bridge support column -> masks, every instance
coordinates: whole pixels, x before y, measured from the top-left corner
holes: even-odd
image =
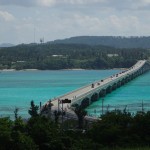
[[[88,107],[90,104],[90,99],[87,97],[85,98],[81,101],[81,107],[84,108]]]
[[[128,83],[129,81],[127,76],[124,80],[125,83]]]
[[[120,80],[117,84],[118,89],[121,85],[121,81]]]
[[[117,83],[114,83],[112,86],[112,90],[115,90],[117,87]]]
[[[111,93],[112,89],[112,86],[108,86],[106,89],[106,93]]]
[[[105,97],[106,93],[106,89],[102,89],[99,93],[99,97]]]
[[[122,79],[121,81],[121,85],[124,85],[125,83],[125,79]]]
[[[91,97],[91,102],[94,102],[98,100],[99,96],[97,93],[94,93]]]

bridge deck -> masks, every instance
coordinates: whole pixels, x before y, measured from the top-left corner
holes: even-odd
[[[76,90],[70,92],[66,94],[56,98],[52,100],[53,105],[52,109],[58,109],[58,99],[61,100],[66,99],[70,99],[72,103],[73,102],[74,102],[80,99],[88,93],[97,89],[98,88],[103,87],[113,81],[118,80],[137,71],[138,70],[145,64],[146,60],[142,60],[138,61],[135,65],[130,68],[123,71],[117,74],[113,75],[110,77],[103,79],[103,81],[101,80],[97,81],[93,83],[94,85],[94,86],[93,88],[91,84],[80,88]],[[68,105],[66,104],[64,104],[64,109],[68,111],[72,111],[69,109],[68,110]],[[45,103],[48,104],[48,103],[49,102]]]

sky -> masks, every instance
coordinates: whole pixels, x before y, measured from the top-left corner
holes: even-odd
[[[84,35],[93,36],[150,36],[150,0],[0,0],[0,43],[9,43],[16,44],[27,43],[31,43],[35,42],[39,43],[41,38],[44,38],[44,42],[67,38],[75,36],[80,36]]]

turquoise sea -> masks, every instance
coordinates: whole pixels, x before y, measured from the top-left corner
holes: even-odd
[[[125,110],[132,113],[136,113],[138,111],[150,111],[150,71],[140,76],[133,80],[121,87],[117,89],[111,93],[107,95],[103,98],[101,98],[97,101],[90,105],[87,109],[89,115],[94,116],[100,116],[102,113],[102,108],[104,113],[107,111],[118,110],[116,109],[122,110],[127,109]],[[103,105],[102,104],[103,101]],[[103,106],[103,108],[101,107]]]
[[[95,81],[109,76],[116,73],[121,70],[60,70],[58,71],[15,71],[1,72],[0,75],[0,115],[1,117],[5,116],[9,116],[13,119],[15,108],[19,108],[19,115],[23,117],[28,117],[28,110],[30,106],[30,100],[34,100],[35,104],[38,105],[42,102],[42,104],[48,100],[61,95],[85,85],[90,84]],[[135,103],[141,103],[142,101],[146,102],[150,102],[150,96],[149,92],[150,88],[150,72],[139,77],[122,87],[116,90],[104,98],[104,105],[106,106],[123,105]],[[102,99],[100,99],[89,107],[87,108],[89,115],[99,115],[101,110]]]

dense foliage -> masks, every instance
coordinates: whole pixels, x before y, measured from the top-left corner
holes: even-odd
[[[142,59],[147,59],[149,55],[149,51],[148,50],[140,49],[119,49],[110,47],[102,46],[95,46],[71,44],[50,44],[46,43],[48,44],[38,44],[20,45],[8,48],[0,48],[0,69],[18,69],[16,70],[25,69],[39,69],[43,70],[48,69],[52,70],[61,69],[84,68],[82,69],[99,69],[118,68],[122,68],[122,67],[126,68],[132,66],[137,60]]]
[[[73,37],[65,39],[52,41],[54,42],[52,43],[56,43],[71,44],[80,44],[97,45],[103,45],[112,47],[121,48],[150,48],[150,36],[145,37],[143,36],[138,36],[140,37],[134,36],[129,37],[117,36],[76,36],[78,37]]]
[[[128,147],[132,147],[136,148],[143,147],[148,147],[150,142],[150,112],[145,113],[143,112],[139,112],[135,115],[132,115],[124,110],[123,112],[116,110],[112,112],[108,112],[104,115],[102,115],[101,120],[93,123],[86,122],[83,129],[87,130],[84,133],[82,129],[77,129],[75,125],[71,127],[70,125],[66,129],[65,122],[62,129],[61,124],[57,123],[51,119],[45,117],[38,114],[37,106],[31,101],[31,107],[29,112],[33,112],[35,113],[30,113],[31,117],[27,121],[23,121],[18,115],[18,109],[15,110],[15,119],[16,120],[12,121],[8,118],[0,118],[0,149],[3,150],[63,150],[90,150],[111,149],[119,147],[127,148]],[[66,123],[70,124],[74,121]]]

